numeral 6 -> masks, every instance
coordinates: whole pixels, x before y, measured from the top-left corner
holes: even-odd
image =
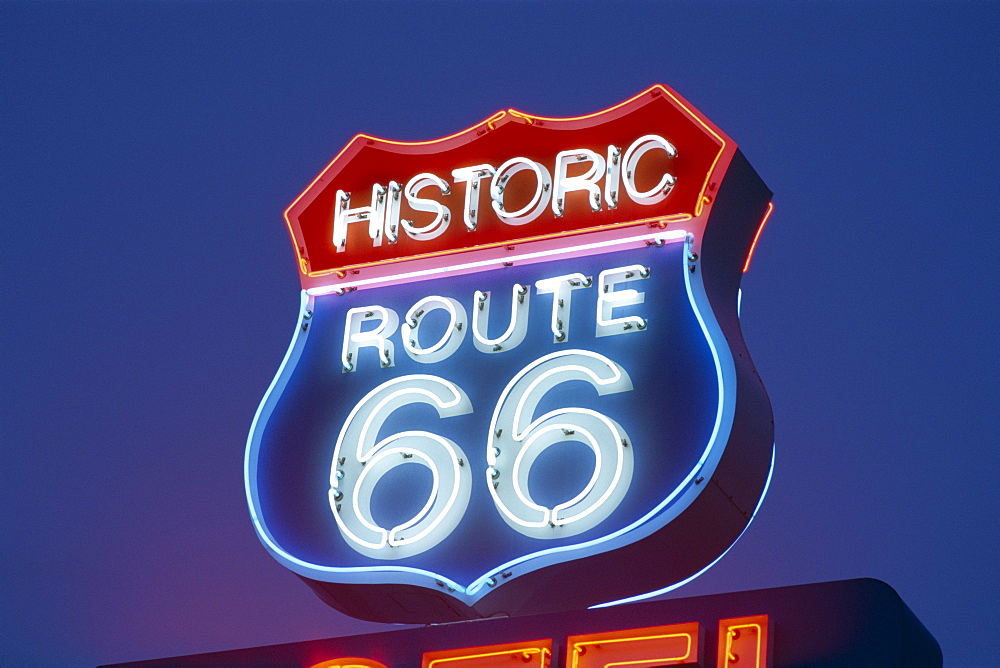
[[[556,385],[573,380],[587,381],[602,395],[632,390],[630,378],[622,367],[603,355],[582,350],[569,350],[547,355],[528,365],[511,380],[502,393],[492,418],[487,454],[487,480],[492,497],[504,520],[518,532],[536,538],[557,538],[579,534],[597,525],[619,505],[632,480],[633,458],[627,433],[616,421],[593,410],[581,408],[563,408],[532,418],[543,395]],[[532,465],[546,448],[565,441],[581,442],[593,451],[595,459],[594,472],[585,487],[573,498],[549,508],[535,502],[529,490],[528,477]]]
[[[543,356],[520,371],[505,387],[494,410],[488,436],[486,481],[493,500],[503,519],[517,531],[535,538],[550,539],[577,535],[599,524],[621,503],[632,479],[633,459],[628,434],[615,420],[590,409],[572,407],[554,410],[533,418],[541,398],[556,385],[573,380],[588,382],[602,395],[632,390],[632,383],[624,369],[604,355],[582,350],[568,350]],[[438,376],[407,375],[383,383],[367,394],[350,413],[337,440],[331,472],[329,499],[338,527],[350,546],[361,554],[378,559],[400,559],[426,551],[441,541],[457,527],[470,501],[472,478],[464,451],[450,439],[424,431],[403,431],[374,442],[389,415],[404,404],[421,403],[433,405],[441,418],[471,413],[472,405],[462,388]],[[572,440],[590,447],[595,457],[594,473],[577,496],[549,508],[534,501],[527,484],[531,466],[548,446]],[[370,506],[375,486],[389,470],[410,460],[430,468],[434,480],[427,503],[410,520],[389,529],[376,525]]]
[[[434,406],[442,418],[472,412],[472,405],[464,391],[453,383],[433,375],[408,375],[383,383],[367,394],[350,413],[337,441],[331,473],[329,501],[339,528],[351,547],[362,554],[379,559],[399,559],[418,554],[434,546],[454,530],[467,509],[473,481],[465,453],[450,439],[424,431],[403,431],[375,442],[380,428],[393,411],[406,404],[423,403]],[[388,471],[411,460],[428,467],[432,474],[432,489],[427,502],[410,520],[389,529],[378,526],[372,516],[371,503],[375,486]]]

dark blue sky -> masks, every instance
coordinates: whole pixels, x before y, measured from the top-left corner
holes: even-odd
[[[385,628],[351,620],[329,609],[260,546],[248,517],[241,478],[248,424],[290,340],[298,305],[298,277],[280,212],[356,132],[415,141],[451,134],[509,106],[548,117],[576,115],[606,108],[660,81],[674,88],[735,139],[775,194],[776,209],[744,282],[742,327],[774,405],[778,461],[769,495],[751,530],[715,568],[676,596],[868,576],[891,583],[940,641],[948,666],[980,666],[998,615],[998,398],[997,199],[998,4],[994,3],[298,3],[1,3],[0,7],[0,254],[4,398],[0,423],[0,663],[7,665],[87,665],[342,635]]]

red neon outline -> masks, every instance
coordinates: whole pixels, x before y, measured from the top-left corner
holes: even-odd
[[[334,274],[343,279],[348,271],[395,262],[446,255],[458,252],[491,248],[565,236],[565,233],[553,233],[466,248],[436,251],[428,253],[354,264],[312,272],[307,270],[308,260],[301,255],[306,243],[297,237],[290,215],[291,210],[304,198],[349,151],[358,150],[367,143],[372,142],[400,146],[423,146],[448,142],[471,134],[470,141],[483,132],[492,130],[507,121],[524,122],[532,126],[536,121],[562,123],[586,120],[608,114],[636,102],[646,96],[666,96],[697,125],[719,142],[719,148],[706,174],[693,213],[681,213],[635,221],[624,221],[574,230],[573,235],[608,228],[625,227],[655,221],[665,228],[666,223],[687,220],[701,216],[712,198],[706,195],[713,181],[722,158],[735,150],[736,143],[714,129],[710,121],[682,98],[662,84],[656,84],[624,101],[593,113],[570,117],[548,117],[530,114],[513,109],[500,110],[491,116],[465,129],[441,138],[419,141],[400,141],[381,138],[362,133],[356,134],[292,202],[282,213],[293,244],[302,279],[315,279]]]
[[[496,657],[496,662],[502,657],[516,659],[518,664],[530,668],[547,668],[550,662],[552,650],[552,639],[540,639],[538,640],[499,644],[493,645],[424,652],[421,661],[421,668],[435,668],[439,665],[450,663],[458,668],[465,664],[474,663],[481,659]]]
[[[774,210],[774,206],[773,202],[769,202],[768,207],[759,225],[751,245],[742,271],[745,273],[748,271],[753,254],[763,230],[771,215]]]
[[[770,645],[769,618],[767,614],[723,619],[719,620],[717,668],[735,668],[737,664],[742,665],[746,664],[746,668],[769,668],[772,662],[769,655]],[[738,634],[738,629],[752,629],[756,637],[754,663],[750,664],[747,656],[734,656],[732,650],[733,641]]]
[[[604,668],[610,666],[643,666],[676,664],[699,661],[699,652],[701,631],[698,621],[678,624],[570,636],[567,640],[566,668],[578,668],[595,665]],[[663,649],[662,642],[674,638],[687,638],[687,648],[684,654],[679,656],[663,657],[653,656]],[[589,653],[587,646],[592,646],[596,649],[606,649],[617,643],[621,643],[622,650],[630,653],[649,654],[644,658],[635,658],[631,656],[627,659],[620,653],[610,650],[610,656],[597,656],[593,653]]]

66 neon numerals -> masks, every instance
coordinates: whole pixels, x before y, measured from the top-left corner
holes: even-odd
[[[630,391],[633,385],[626,371],[614,361],[598,353],[577,349],[548,354],[527,365],[508,382],[495,405],[487,438],[487,465],[482,477],[502,518],[515,530],[532,538],[553,539],[576,535],[596,526],[619,505],[631,484],[633,469],[632,447],[627,433],[614,419],[593,410],[576,407],[561,408],[534,417],[539,402],[551,388],[569,381],[585,381],[601,395]],[[424,552],[439,543],[457,527],[467,508],[474,483],[469,460],[461,446],[446,437],[423,430],[405,430],[377,440],[380,429],[392,412],[407,404],[422,403],[435,407],[441,419],[473,412],[473,406],[463,388],[437,375],[413,374],[392,379],[374,388],[352,409],[338,437],[331,472],[329,502],[339,528],[349,545],[361,554],[378,559],[401,559]],[[584,488],[573,498],[549,507],[534,501],[527,481],[532,464],[549,446],[568,441],[583,443],[594,452],[594,471]],[[382,527],[372,518],[372,495],[379,480],[395,467],[412,462],[428,467],[432,475],[432,488],[426,503],[412,518],[394,527]]]

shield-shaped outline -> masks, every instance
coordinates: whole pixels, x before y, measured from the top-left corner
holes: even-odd
[[[773,424],[770,404],[743,341],[738,319],[739,282],[772,207],[771,194],[732,141],[671,90],[658,85],[607,111],[571,119],[544,119],[547,124],[599,126],[603,117],[623,114],[664,96],[722,142],[694,208],[688,212],[581,230],[575,241],[543,236],[428,257],[407,260],[405,265],[383,264],[311,272],[295,217],[312,190],[329,186],[332,172],[343,167],[356,151],[374,141],[412,151],[473,140],[478,132],[539,117],[508,109],[464,131],[439,140],[407,144],[358,135],[286,210],[286,220],[297,252],[303,286],[299,316],[291,344],[256,413],[248,436],[244,468],[247,500],[257,535],[274,558],[304,579],[326,603],[352,616],[376,621],[422,623],[441,622],[503,614],[521,614],[614,604],[664,593],[695,578],[718,561],[746,529],[764,498],[773,468]],[[714,428],[697,466],[645,517],[600,538],[538,551],[489,569],[471,583],[461,584],[434,572],[388,563],[384,566],[336,567],[308,563],[285,551],[269,531],[256,494],[256,462],[265,425],[295,368],[309,335],[308,321],[316,295],[402,281],[438,273],[447,262],[457,274],[483,271],[517,256],[519,263],[546,262],[552,252],[564,257],[587,254],[608,243],[684,242],[687,296],[715,362],[719,399]],[[684,544],[685,558],[674,564],[647,558],[651,554]],[[588,575],[601,571],[601,583]]]

